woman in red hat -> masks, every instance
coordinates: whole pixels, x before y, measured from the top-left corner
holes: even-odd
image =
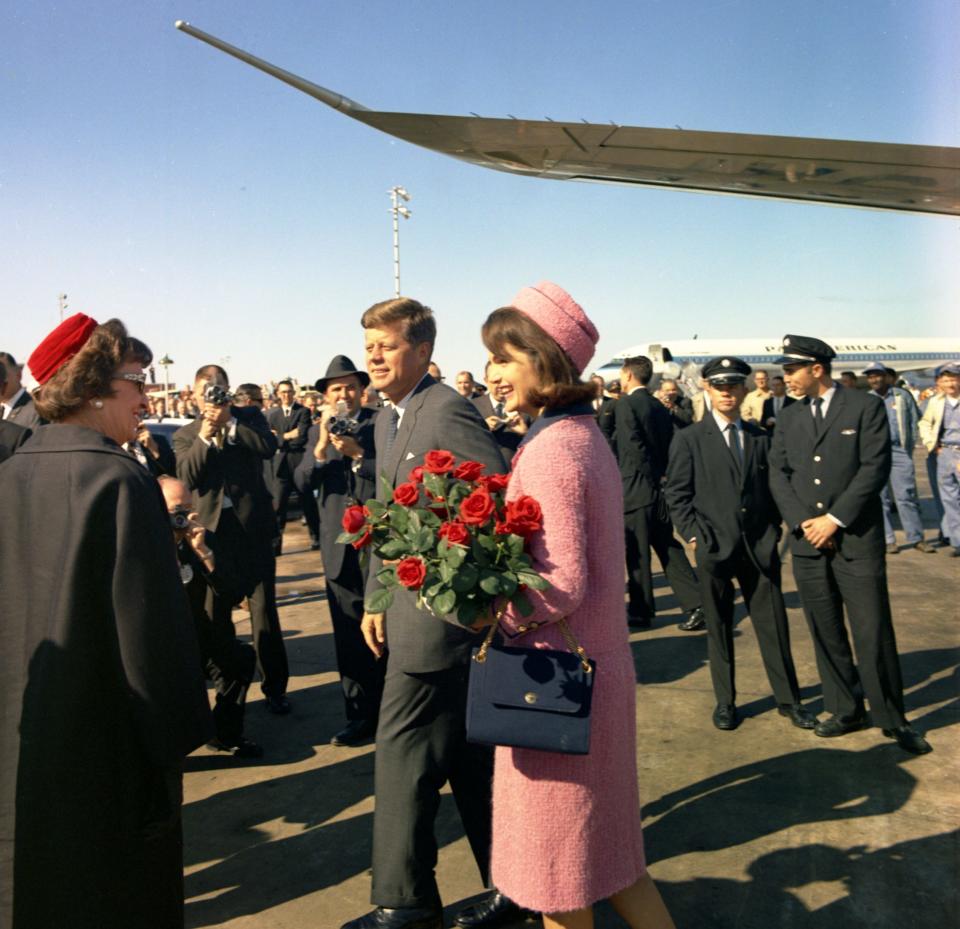
[[[182,759],[212,734],[196,639],[178,568],[169,518],[156,482],[120,445],[133,439],[144,404],[144,369],[152,354],[115,319],[103,325],[79,313],[56,328],[27,361],[40,386],[36,406],[49,423],[0,468],[0,588],[3,592],[0,654],[0,926],[85,929],[182,926],[183,921],[181,809]]]

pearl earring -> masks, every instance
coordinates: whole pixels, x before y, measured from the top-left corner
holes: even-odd
[[[98,399],[93,401],[92,400],[92,405],[97,409],[102,409],[103,407],[103,401]]]

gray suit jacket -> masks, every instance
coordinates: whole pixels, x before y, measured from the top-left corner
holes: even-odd
[[[379,413],[374,433],[375,445],[378,450],[377,475],[384,475],[393,486],[405,482],[411,469],[423,464],[425,453],[437,449],[449,450],[459,460],[476,460],[486,465],[486,473],[504,473],[507,469],[495,440],[472,403],[428,375],[420,383],[405,410],[389,457],[383,460],[379,451],[385,447],[387,424],[392,411],[387,407]],[[454,617],[445,621],[417,608],[415,595],[399,589],[387,614],[387,632],[390,668],[409,673],[424,673],[446,669],[468,661],[472,647],[478,645],[482,636],[459,625]],[[368,594],[379,586],[375,577],[381,566],[379,559],[372,557],[367,586]],[[387,497],[378,479],[377,498],[382,500]]]
[[[13,423],[23,428],[34,431],[40,426],[46,424],[46,420],[42,419],[37,411],[32,397],[29,391],[25,391],[19,398],[5,421]]]

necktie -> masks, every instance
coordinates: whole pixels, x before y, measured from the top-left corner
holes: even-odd
[[[728,435],[728,446],[734,461],[736,472],[739,478],[741,473],[742,459],[742,453],[739,438],[739,431],[735,423],[729,423],[726,428]]]
[[[6,404],[0,404],[0,420],[5,420],[7,416],[7,408]]]
[[[377,459],[382,461],[385,466],[388,460],[397,435],[399,422],[399,412],[396,408],[392,408],[389,413],[387,419],[385,446],[381,460],[379,454]],[[383,469],[378,467],[378,471]]]
[[[504,412],[504,405],[502,402],[498,402],[495,406],[494,411],[496,417],[502,419]]]
[[[814,417],[815,433],[818,437],[823,427],[823,412],[822,408],[823,402],[823,397],[818,397],[814,399]]]

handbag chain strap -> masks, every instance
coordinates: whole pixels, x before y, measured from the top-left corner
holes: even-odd
[[[593,668],[588,659],[585,650],[576,640],[568,625],[565,617],[561,617],[557,624],[564,639],[570,651],[578,656],[583,670],[587,674],[592,673]],[[480,648],[474,660],[482,664],[486,659],[488,650],[499,627],[499,623],[505,608],[499,610],[494,622],[490,627]],[[539,627],[534,624],[529,631]]]

